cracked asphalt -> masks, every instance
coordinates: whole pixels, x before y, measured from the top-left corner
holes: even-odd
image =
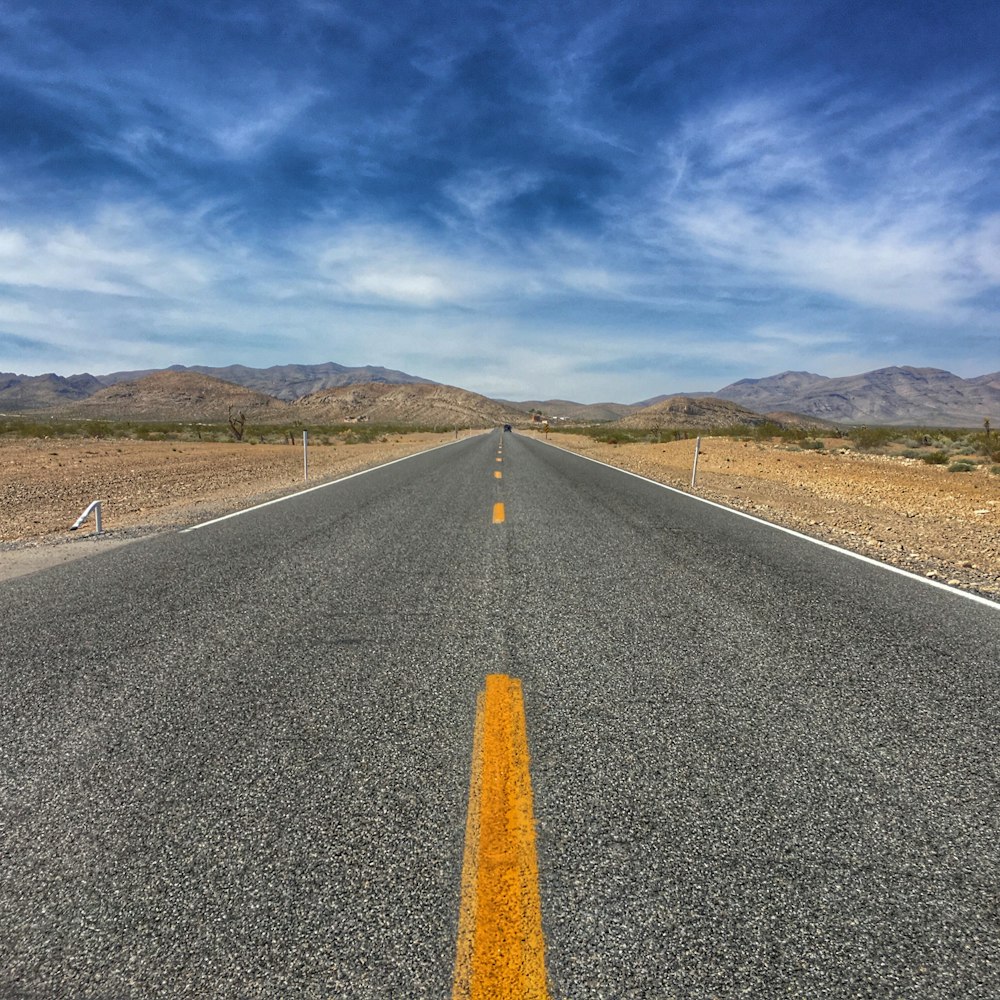
[[[1000,991],[1000,858],[997,730],[1000,705],[1000,610],[892,574],[525,438],[495,431],[187,534],[170,533],[0,584],[0,997],[11,998],[449,997],[451,990],[476,694],[488,672],[521,678],[527,718],[550,995],[557,998],[995,997]],[[505,522],[492,524],[493,503],[505,503]]]

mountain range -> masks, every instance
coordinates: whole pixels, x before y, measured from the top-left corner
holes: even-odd
[[[944,370],[903,366],[884,368],[858,375],[830,378],[807,372],[787,372],[761,379],[743,379],[712,394],[755,410],[784,410],[836,423],[962,426],[977,427],[987,418],[1000,423],[1000,371],[967,380]]]
[[[979,427],[987,418],[1000,426],[1000,371],[967,380],[939,368],[890,367],[856,375],[832,378],[809,372],[788,371],[761,379],[742,379],[717,391],[666,395],[634,403],[583,404],[565,400],[498,400],[398,371],[375,366],[349,367],[330,362],[316,365],[286,365],[260,369],[237,365],[220,368],[175,365],[167,369],[64,376],[53,374],[30,376],[0,373],[0,411],[11,413],[43,410],[91,417],[126,413],[154,420],[153,414],[188,414],[159,419],[204,419],[191,414],[210,405],[213,415],[220,405],[270,410],[269,419],[279,419],[284,406],[294,406],[300,415],[288,419],[339,419],[398,420],[434,424],[490,423],[529,419],[530,412],[575,422],[629,421],[638,412],[653,408],[637,421],[653,426],[688,415],[692,401],[712,398],[734,404],[754,414],[791,414],[840,425],[877,424]],[[661,404],[681,398],[689,402],[672,406]]]

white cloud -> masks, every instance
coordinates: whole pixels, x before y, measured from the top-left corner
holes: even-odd
[[[143,297],[185,295],[211,280],[211,263],[187,249],[161,237],[156,231],[158,224],[167,222],[162,213],[155,213],[143,206],[111,206],[99,212],[89,224],[65,225],[51,230],[41,224],[0,230],[0,285],[43,288],[65,292],[79,292],[101,295]],[[176,227],[166,226],[170,233]]]
[[[985,114],[982,102],[954,110],[959,120],[942,115],[957,103],[955,93],[940,94],[934,117],[945,117],[949,126],[930,135],[919,127],[929,108],[900,108],[866,115],[861,107],[844,116],[843,101],[818,102],[816,93],[801,94],[798,102],[743,98],[685,131],[682,145],[665,147],[658,211],[639,227],[644,238],[665,247],[680,238],[687,252],[724,265],[732,283],[766,280],[775,286],[825,293],[862,306],[939,317],[967,308],[970,299],[998,285],[996,238],[991,222],[978,227],[966,202],[983,184],[991,183],[993,163],[989,158],[960,157],[949,140]],[[678,185],[675,163],[685,156],[684,184]],[[870,158],[875,147],[882,151],[877,161]],[[823,107],[823,111],[807,113],[805,107]]]
[[[750,275],[758,273],[799,288],[827,293],[863,305],[911,312],[936,314],[962,307],[964,302],[991,282],[981,269],[970,273],[961,238],[942,239],[912,224],[870,220],[850,209],[831,209],[827,211],[791,210],[764,218],[735,203],[704,203],[674,215],[678,226],[705,252]]]

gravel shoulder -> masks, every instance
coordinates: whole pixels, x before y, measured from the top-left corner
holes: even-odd
[[[168,529],[182,527],[428,449],[455,439],[454,433],[415,433],[362,444],[309,444],[309,484],[304,483],[302,446],[118,439],[0,439],[0,581],[70,561]],[[74,534],[68,528],[94,499],[101,499],[105,534],[94,538],[92,519]]]
[[[842,448],[842,442],[831,438],[824,451],[792,450],[787,446],[726,438],[702,438],[696,487],[690,487],[695,441],[611,445],[582,435],[550,434],[549,443],[571,450],[933,579],[1000,600],[1000,478],[982,470],[972,473],[955,473],[911,459],[861,453]]]

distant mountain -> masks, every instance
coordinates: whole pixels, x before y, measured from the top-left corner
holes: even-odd
[[[116,372],[97,376],[86,374],[67,376],[52,374],[34,376],[0,373],[0,412],[12,413],[45,409],[88,398],[100,390],[124,382],[134,382],[163,371],[205,375],[247,388],[282,400],[291,401],[322,389],[359,383],[412,384],[436,384],[429,380],[402,372],[375,366],[349,367],[330,362],[316,365],[286,365],[260,369],[237,365],[222,368],[174,365],[167,369],[149,369]]]
[[[985,375],[966,380],[974,384],[1000,389],[1000,371],[994,373]]]
[[[765,409],[774,408],[771,401],[793,399],[817,389],[830,381],[827,377],[807,372],[787,371],[779,374],[759,379],[743,379],[714,393],[717,398],[726,398],[750,408]]]
[[[239,385],[190,371],[162,371],[131,381],[122,381],[101,389],[88,398],[76,401],[58,409],[59,415],[90,419],[203,422],[226,422],[231,407],[234,413],[244,412],[251,423],[255,421],[279,422],[289,419],[290,404]]]
[[[323,389],[361,383],[407,384],[418,383],[434,384],[430,380],[398,371],[375,366],[350,367],[329,362],[315,365],[291,364],[260,369],[239,365],[219,367],[173,365],[167,370],[174,372],[194,372],[230,382],[287,401],[298,399]],[[150,371],[118,372],[97,378],[106,386],[122,381],[131,381],[153,373]]]
[[[1000,373],[965,380],[943,369],[904,367],[885,368],[853,376],[830,378],[803,372],[788,372],[762,379],[744,379],[720,390],[713,395],[758,410],[784,410],[837,423],[957,426],[978,427],[986,419],[1000,420]]]
[[[316,365],[288,365],[259,369],[236,365],[223,368],[173,366],[169,369],[73,376],[0,374],[0,413],[60,409],[83,402],[106,389],[158,374],[210,377],[288,404],[352,385],[363,385],[372,402],[368,412],[358,400],[329,396],[327,409],[379,420],[397,419],[388,415],[398,405],[399,411],[425,414],[398,419],[430,423],[508,422],[524,418],[523,411],[540,410],[544,416],[583,422],[612,421],[639,410],[680,398],[690,401],[713,398],[737,404],[757,414],[795,414],[836,424],[880,424],[981,427],[985,418],[1000,426],[1000,371],[965,380],[945,370],[931,368],[891,367],[851,376],[831,378],[809,372],[789,371],[764,378],[740,380],[714,393],[691,393],[660,396],[634,404],[605,403],[583,404],[561,399],[525,401],[490,400],[473,392],[463,401],[448,393],[466,392],[451,386],[439,397],[429,392],[396,396],[383,394],[375,401],[372,386],[397,387],[417,386],[436,387],[438,383],[402,372],[374,366],[349,367],[330,362]],[[125,405],[125,397],[101,396],[91,414]],[[189,405],[180,400],[180,413]]]
[[[43,409],[72,401],[86,398],[103,387],[101,382],[92,375],[86,374],[63,377],[51,373],[37,376],[27,376],[10,373],[0,373],[0,412],[19,412]]]
[[[517,408],[460,388],[432,383],[414,383],[399,385],[384,383],[368,383],[323,390],[298,400],[291,405],[302,422],[321,422],[364,421],[375,423],[401,423],[448,427],[470,426],[483,427],[525,420],[528,414]]]
[[[514,401],[498,399],[497,402],[525,411],[540,411],[545,417],[559,418],[577,422],[600,422],[616,420],[635,409],[632,405],[609,402],[605,403],[585,404],[559,399],[538,401],[540,400]]]
[[[441,426],[487,426],[527,419],[527,414],[477,394],[454,387],[425,382],[400,384],[385,382],[362,383],[328,388],[291,402],[227,381],[186,369],[160,371],[132,380],[124,380],[103,388],[87,399],[77,400],[51,411],[61,416],[91,419],[225,423],[231,413],[245,413],[250,429],[255,424],[304,424],[362,422]]]

